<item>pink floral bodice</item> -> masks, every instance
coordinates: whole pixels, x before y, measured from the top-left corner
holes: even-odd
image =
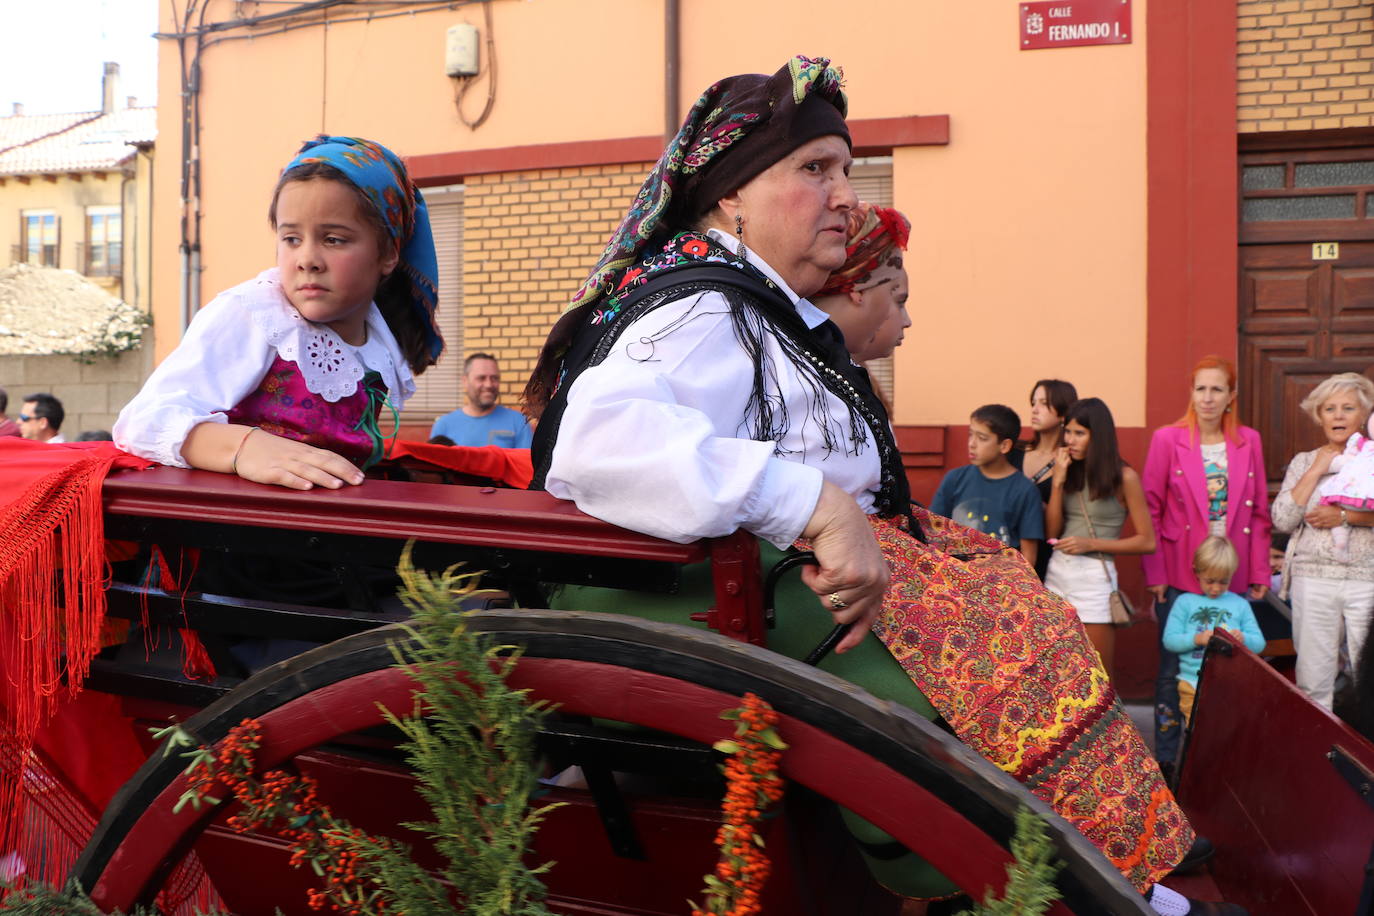
[[[382,441],[376,420],[387,391],[376,372],[369,372],[353,393],[333,402],[309,391],[298,367],[278,354],[257,389],[227,413],[228,422],[259,427],[267,432],[339,453],[361,468],[367,468],[381,458]]]

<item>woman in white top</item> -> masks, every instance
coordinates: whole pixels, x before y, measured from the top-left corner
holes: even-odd
[[[1374,512],[1360,512],[1320,503],[1319,484],[1332,473],[1331,461],[1343,452],[1348,439],[1363,428],[1374,404],[1374,383],[1358,373],[1341,373],[1323,380],[1300,405],[1323,431],[1326,442],[1319,448],[1294,455],[1272,508],[1274,524],[1279,531],[1291,532],[1284,569],[1293,611],[1293,640],[1297,651],[1296,684],[1316,702],[1331,710],[1342,642],[1352,662],[1360,657],[1374,609]],[[1349,535],[1345,551],[1338,548],[1331,533],[1343,526]]]

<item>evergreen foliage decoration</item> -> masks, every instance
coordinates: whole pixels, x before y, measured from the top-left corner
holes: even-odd
[[[1017,813],[1011,847],[1014,861],[1007,865],[1007,881],[1003,895],[999,900],[990,889],[982,904],[962,912],[957,916],[1042,916],[1059,897],[1054,881],[1056,875],[1063,865],[1054,860],[1053,847],[1045,833],[1043,821],[1027,808],[1021,807]]]
[[[393,648],[399,665],[418,683],[415,712],[405,717],[387,716],[407,739],[401,746],[417,775],[419,792],[432,808],[434,821],[405,824],[431,838],[448,863],[442,875],[474,916],[545,916],[545,888],[539,877],[553,862],[530,868],[523,860],[531,838],[553,805],[531,807],[539,776],[535,751],[536,732],[549,707],[505,683],[521,654],[519,647],[495,645],[468,630],[463,615],[454,613],[460,600],[476,592],[476,573],[460,573],[455,566],[434,577],[415,569],[408,546],[398,569],[402,582],[401,597],[412,613],[407,644]],[[409,913],[437,912],[431,907],[447,897],[440,884],[407,860],[405,865],[382,856],[380,875],[396,896],[395,911]]]
[[[523,861],[531,838],[551,806],[529,807],[537,788],[536,733],[548,706],[505,684],[520,655],[519,647],[498,645],[469,628],[460,601],[477,593],[477,573],[461,573],[455,566],[435,576],[415,569],[408,546],[400,562],[401,598],[414,615],[405,629],[408,639],[392,646],[398,665],[415,680],[414,707],[405,717],[382,711],[406,739],[399,745],[415,772],[418,791],[431,807],[435,820],[404,825],[431,839],[448,864],[436,874],[415,863],[405,843],[370,835],[337,817],[317,797],[313,778],[281,770],[258,773],[254,758],[261,743],[261,725],[251,718],[239,724],[212,750],[177,725],[154,731],[166,753],[186,757],[189,787],[176,805],[220,804],[225,789],[239,805],[227,825],[242,831],[269,830],[290,841],[293,866],[308,866],[325,881],[322,889],[310,891],[309,905],[357,916],[403,913],[412,916],[549,916],[541,876],[553,863],[530,867]],[[12,891],[0,907],[4,916],[100,916],[100,909],[77,887],[61,890],[27,884]],[[131,916],[155,916],[138,909]]]
[[[40,882],[22,882],[11,883],[0,881],[0,897],[4,902],[0,906],[0,911],[13,916],[106,916],[77,885],[72,885],[64,890],[58,890]],[[127,916],[162,916],[156,908],[135,907]],[[201,916],[226,916],[218,912],[208,912]],[[119,910],[110,916],[126,916]]]

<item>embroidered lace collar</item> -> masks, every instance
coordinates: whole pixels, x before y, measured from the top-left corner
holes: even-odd
[[[307,321],[292,307],[282,291],[277,268],[270,268],[244,286],[243,304],[248,308],[254,324],[262,330],[281,358],[297,365],[308,390],[332,403],[353,394],[369,369],[378,372],[392,402],[398,409],[415,391],[414,377],[394,337],[375,304],[370,305],[366,321],[367,341],[359,346],[348,345],[330,328]]]

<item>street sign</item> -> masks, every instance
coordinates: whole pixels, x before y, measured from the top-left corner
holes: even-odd
[[[1131,43],[1131,0],[1049,0],[1046,2],[1029,2],[1020,4],[1020,45],[1023,50],[1109,44]]]

